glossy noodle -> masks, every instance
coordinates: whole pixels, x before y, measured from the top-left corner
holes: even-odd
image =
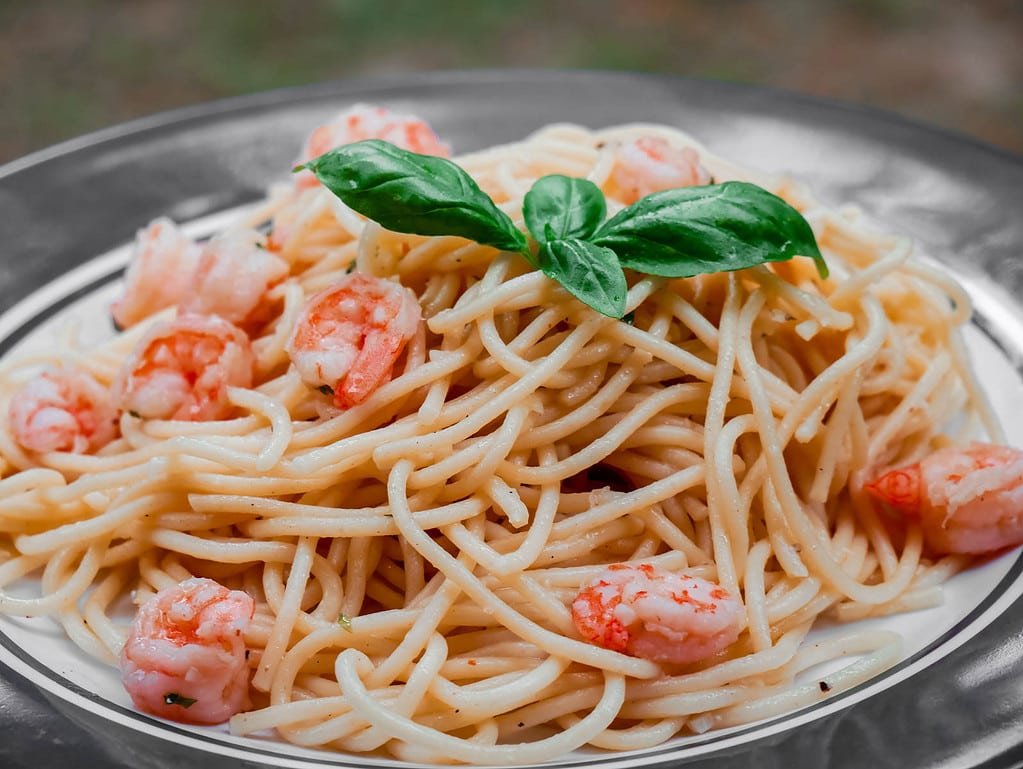
[[[9,420],[0,432],[0,527],[3,531],[0,610],[13,615],[51,615],[83,652],[116,665],[129,631],[125,611],[192,577],[204,577],[254,598],[254,613],[244,630],[249,703],[230,720],[230,730],[350,753],[375,752],[410,761],[500,764],[549,760],[585,746],[621,752],[762,718],[827,699],[876,675],[901,658],[901,639],[890,631],[861,629],[852,621],[938,604],[941,583],[970,563],[970,556],[930,554],[915,522],[893,524],[862,488],[881,469],[921,458],[978,432],[1001,436],[969,367],[960,333],[970,314],[969,298],[948,276],[917,261],[909,240],[873,231],[854,210],[828,210],[792,180],[761,176],[716,158],[689,137],[667,127],[638,125],[595,131],[553,125],[517,143],[455,159],[519,226],[523,196],[538,177],[553,173],[592,180],[606,193],[610,214],[635,199],[619,150],[638,137],[656,137],[699,158],[688,185],[733,179],[755,182],[785,199],[810,221],[831,273],[823,280],[808,258],[677,280],[630,273],[624,320],[596,313],[517,255],[453,237],[394,234],[354,212],[306,177],[277,186],[235,226],[275,260],[234,323],[249,336],[252,378],[217,382],[224,409],[196,421],[119,409],[117,437],[93,452],[25,448]],[[614,564],[646,565],[710,582],[736,600],[735,638],[698,661],[666,662],[591,642],[573,622],[573,600]],[[338,407],[334,387],[310,384],[292,362],[294,328],[311,298],[350,274],[382,278],[395,286],[385,301],[419,305],[378,381],[345,389],[351,400]],[[43,366],[85,371],[107,390],[125,388],[123,371],[153,328],[175,316],[183,297],[100,345],[4,362],[0,394],[5,402]],[[847,624],[847,632],[818,644],[803,642],[819,619]],[[201,375],[211,364],[189,347],[189,361]],[[825,679],[807,670],[840,659]],[[32,599],[9,586],[36,584]],[[187,354],[163,340],[160,354]]]

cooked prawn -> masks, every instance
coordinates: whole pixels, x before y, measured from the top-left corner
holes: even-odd
[[[328,387],[333,393],[334,404],[339,408],[346,408],[359,404],[390,379],[392,368],[407,343],[416,333],[421,317],[421,308],[413,292],[395,282],[356,272],[349,274],[311,298],[300,314],[286,348],[303,381],[314,387]]]
[[[200,724],[220,724],[248,706],[249,668],[246,658],[244,634],[254,614],[254,601],[247,593],[227,589],[211,579],[192,578],[158,592],[140,607],[119,658],[122,681],[135,706],[148,713],[181,722]]]
[[[446,157],[450,156],[450,148],[440,140],[428,124],[416,116],[392,112],[384,108],[361,104],[357,104],[335,116],[330,122],[315,129],[307,139],[295,164],[303,164],[341,145],[369,139],[382,139],[414,153]],[[295,181],[297,188],[308,188],[319,184],[312,172],[303,171],[295,175]]]
[[[111,314],[117,327],[124,329],[160,310],[179,303],[190,294],[193,276],[201,253],[200,247],[189,238],[169,219],[159,217],[137,233],[132,256],[125,275],[125,287],[123,296],[111,305]]]
[[[241,329],[221,317],[186,314],[173,320],[154,325],[140,340],[123,365],[115,385],[115,400],[123,410],[143,418],[201,421],[220,419],[230,415],[232,408],[226,393],[228,386],[250,387],[253,379],[254,356],[248,337]]]
[[[616,151],[614,166],[612,170],[612,179],[618,190],[618,195],[623,203],[630,204],[651,193],[679,187],[710,184],[712,174],[701,164],[698,152],[690,147],[678,147],[659,137],[645,136],[622,144]]]
[[[269,320],[270,310],[266,301],[266,294],[269,289],[286,278],[289,271],[287,263],[266,248],[263,234],[250,230],[231,230],[215,236],[204,245],[192,278],[190,295],[181,305],[182,312],[219,316],[235,324]]]
[[[118,411],[114,404],[110,389],[99,382],[90,374],[79,369],[69,367],[44,371],[28,381],[17,390],[9,403],[8,416],[15,440],[26,449],[39,452],[54,451],[85,453],[97,450],[114,439],[118,433]]]
[[[906,516],[920,521],[926,543],[933,552],[979,554],[1023,544],[1023,452],[1013,448],[972,441],[968,446],[940,449],[919,462],[886,472],[864,486],[871,495],[891,506]]]
[[[635,564],[623,563],[610,566],[579,592],[571,607],[574,624],[584,638],[602,647],[657,662],[680,664],[696,662],[715,655],[736,641],[744,624],[744,610],[742,604],[721,586],[702,578],[671,572],[651,564]]]

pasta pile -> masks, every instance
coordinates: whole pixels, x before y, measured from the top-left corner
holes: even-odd
[[[521,223],[522,196],[538,176],[555,173],[590,179],[605,191],[611,211],[622,206],[611,170],[614,147],[641,134],[696,148],[715,180],[752,180],[786,199],[810,221],[832,274],[822,280],[809,258],[683,279],[631,275],[624,320],[595,313],[518,256],[456,238],[397,234],[355,214],[320,186],[278,187],[237,226],[266,226],[290,274],[270,292],[277,311],[254,338],[254,385],[227,389],[236,416],[199,423],[120,416],[120,437],[94,454],[25,451],[6,425],[0,430],[0,586],[38,580],[37,597],[23,598],[1,587],[0,610],[13,615],[51,615],[85,653],[114,664],[127,634],[125,607],[192,576],[208,577],[255,598],[255,616],[244,637],[252,673],[249,709],[231,718],[230,731],[353,753],[377,752],[408,761],[495,764],[544,761],[586,746],[621,752],[763,718],[827,698],[871,678],[901,657],[898,635],[851,626],[838,640],[803,644],[818,619],[842,623],[936,604],[942,582],[969,563],[967,556],[925,557],[919,526],[887,523],[860,489],[881,467],[914,460],[979,428],[999,433],[971,372],[959,333],[970,314],[969,300],[952,279],[913,260],[908,240],[871,231],[853,211],[828,211],[790,180],[759,177],[716,158],[675,129],[640,124],[597,131],[556,124],[522,141],[455,159],[506,212]],[[598,646],[579,637],[569,609],[580,588],[614,563],[651,564],[714,581],[741,600],[745,615],[739,640],[704,662],[674,668]],[[424,319],[387,381],[359,404],[341,411],[290,366],[286,343],[306,300],[351,270],[397,281],[417,295]],[[110,387],[134,344],[167,310],[93,348],[68,348],[2,364],[1,399],[44,364],[74,363]],[[826,680],[802,671],[848,657]]]

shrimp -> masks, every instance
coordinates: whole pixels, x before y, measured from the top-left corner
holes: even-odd
[[[693,663],[715,655],[736,641],[745,623],[743,605],[721,586],[702,578],[671,572],[652,564],[612,564],[595,579],[583,587],[571,605],[574,624],[583,637],[601,647],[657,662],[677,664]]]
[[[919,462],[886,472],[863,486],[869,494],[891,506],[908,518],[919,520],[926,543],[932,552],[939,554],[955,553],[981,554],[1023,544],[1023,452],[1009,447],[973,442],[965,447],[952,447],[939,450]]]
[[[288,264],[263,246],[263,235],[251,230],[236,230],[219,234],[205,244],[191,280],[190,297],[180,305],[182,312],[219,316],[235,324],[254,323],[268,319],[271,309],[266,305],[265,296],[269,289],[286,278],[289,272]]]
[[[82,454],[97,450],[114,439],[118,433],[118,411],[114,404],[111,392],[90,374],[76,368],[56,368],[44,371],[24,384],[14,395],[9,403],[8,416],[15,439],[24,448],[36,452],[63,451]]]
[[[690,147],[679,148],[660,137],[644,136],[621,145],[617,151],[611,177],[619,192],[622,202],[630,204],[651,193],[668,189],[687,186],[705,185],[711,183],[711,173],[701,164],[698,152]]]
[[[201,253],[200,247],[180,231],[170,219],[158,218],[137,233],[132,257],[125,275],[125,291],[123,296],[111,305],[111,314],[116,325],[121,329],[127,328],[161,309],[178,304],[190,294],[193,276]]]
[[[331,388],[335,406],[343,409],[359,404],[390,379],[392,367],[407,343],[416,333],[421,317],[421,308],[413,292],[395,282],[356,272],[346,275],[334,284],[312,297],[300,313],[286,349],[302,379],[311,386]]]
[[[247,335],[232,323],[217,316],[186,314],[173,320],[154,325],[136,346],[123,365],[115,383],[115,402],[132,415],[144,418],[203,421],[227,418],[233,409],[226,395],[228,386],[249,387],[252,383],[255,358]]]
[[[118,660],[122,681],[135,706],[147,713],[181,722],[197,724],[218,724],[249,706],[249,669],[243,636],[254,614],[254,600],[242,591],[227,589],[211,579],[192,578],[160,591],[140,607]]]
[[[294,165],[301,165],[341,145],[369,139],[381,139],[409,151],[421,154],[448,157],[451,149],[440,140],[428,124],[416,116],[396,113],[383,108],[357,104],[337,115],[328,123],[315,129],[307,139]],[[319,183],[310,171],[302,171],[295,176],[296,188],[303,189],[314,187]]]

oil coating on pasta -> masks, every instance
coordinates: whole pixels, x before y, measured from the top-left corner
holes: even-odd
[[[267,731],[299,745],[413,761],[497,764],[550,760],[586,745],[610,751],[635,750],[814,703],[878,674],[901,657],[899,636],[850,626],[844,638],[814,647],[804,643],[818,618],[877,616],[918,605],[916,588],[967,567],[974,556],[936,551],[935,518],[899,514],[884,473],[919,461],[964,435],[943,435],[953,415],[967,414],[965,429],[1001,437],[958,342],[969,300],[949,277],[914,264],[909,241],[870,230],[852,214],[825,210],[799,184],[734,167],[668,126],[633,125],[595,131],[557,124],[513,144],[454,158],[500,206],[517,217],[525,190],[545,173],[589,179],[606,194],[610,213],[659,188],[737,179],[755,182],[784,198],[810,221],[832,273],[823,279],[808,258],[685,279],[630,276],[626,320],[595,313],[519,256],[457,238],[392,233],[345,207],[307,172],[283,183],[225,234],[197,244],[166,219],[141,229],[114,318],[126,330],[95,349],[55,353],[50,371],[75,371],[83,393],[114,392],[116,408],[92,394],[77,402],[34,362],[4,365],[0,395],[10,415],[0,432],[0,529],[6,554],[0,610],[15,615],[52,615],[82,651],[122,667],[138,708],[172,720],[227,721],[235,736]],[[358,105],[312,133],[299,158],[357,138],[389,138],[426,154],[447,155],[448,146],[415,117]],[[796,679],[803,669],[845,654],[857,655],[821,685]],[[189,684],[219,654],[232,661],[231,680],[206,688]],[[232,611],[202,613],[195,608],[205,595],[236,596]],[[127,596],[154,622],[130,624],[115,608]],[[114,410],[98,430],[85,416],[95,400]],[[17,598],[7,584],[36,579],[38,598]]]

